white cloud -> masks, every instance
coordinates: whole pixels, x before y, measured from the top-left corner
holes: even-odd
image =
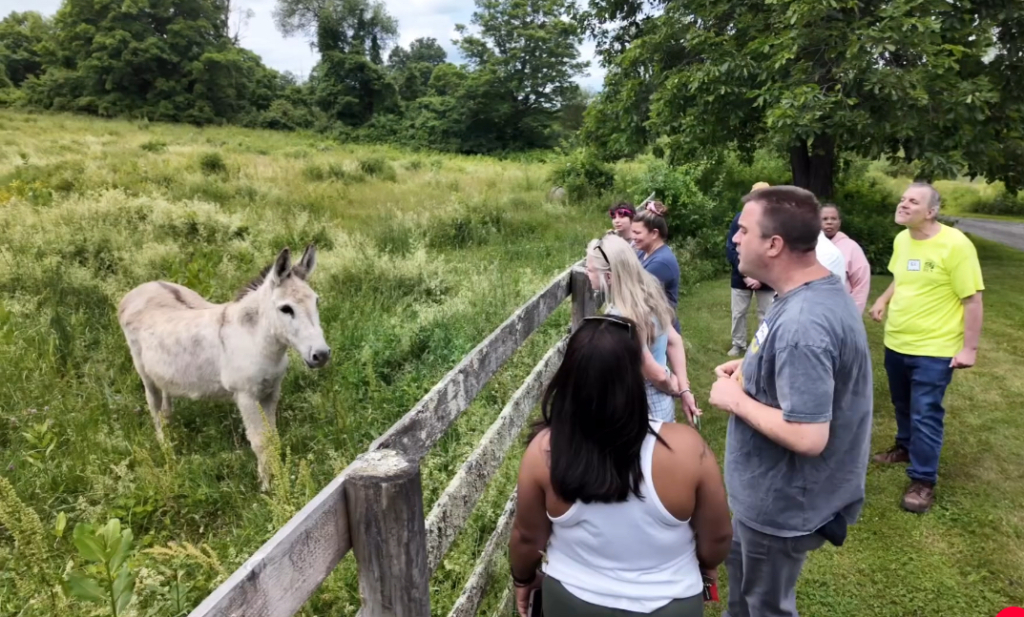
[[[449,61],[460,62],[461,58],[451,40],[456,38],[455,24],[462,23],[469,25],[474,6],[472,0],[385,0],[388,10],[399,22],[399,44],[406,46],[418,37],[433,37],[448,53]],[[239,4],[254,11],[239,43],[258,54],[266,65],[280,71],[290,71],[303,77],[307,75],[316,63],[318,57],[303,36],[284,38],[274,25],[273,14],[276,0],[236,0]],[[0,0],[0,16],[15,11],[33,10],[52,15],[60,6],[60,0]],[[581,48],[581,58],[590,61],[589,76],[576,78],[580,84],[591,89],[600,89],[605,71],[595,62],[593,42],[587,41]]]

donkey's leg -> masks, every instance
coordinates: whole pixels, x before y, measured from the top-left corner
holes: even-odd
[[[267,418],[270,428],[276,431],[276,412],[280,396],[280,381],[274,388],[270,394],[260,400],[260,404]]]
[[[167,391],[163,391],[162,395],[161,414],[163,423],[169,423],[173,412],[173,404],[171,396],[169,395]]]
[[[163,425],[163,421],[161,413],[161,408],[163,400],[166,394],[161,392],[149,378],[143,375],[143,382],[147,399],[147,403],[155,428],[156,435],[158,442],[164,443]]]
[[[134,367],[144,386],[148,407],[153,421],[158,442],[163,443],[164,437],[162,428],[161,409],[164,401],[167,397],[166,393],[162,393],[148,376],[141,358],[141,352],[138,342],[129,332],[125,331],[126,340],[128,344]]]
[[[269,471],[266,456],[265,427],[259,403],[254,397],[244,393],[238,393],[235,398],[243,419],[247,437],[257,460],[261,490],[266,491],[269,487]]]

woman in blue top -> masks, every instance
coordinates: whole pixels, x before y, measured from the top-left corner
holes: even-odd
[[[666,220],[667,209],[662,202],[654,201],[647,201],[641,207],[634,217],[631,225],[633,236],[634,247],[644,269],[655,277],[660,282],[673,313],[672,324],[677,333],[681,332],[680,324],[675,313],[677,305],[680,280],[680,269],[676,257],[666,242],[668,238],[668,228]]]
[[[695,416],[701,413],[690,390],[687,376],[685,350],[680,333],[663,325],[671,323],[673,313],[658,281],[641,267],[630,246],[618,236],[608,235],[600,240],[591,240],[587,253],[587,272],[593,289],[602,291],[607,304],[607,314],[626,316],[637,323],[641,340],[644,344],[643,373],[645,378],[650,415],[656,420],[675,422],[675,409],[674,398],[680,398],[688,421],[692,426]]]

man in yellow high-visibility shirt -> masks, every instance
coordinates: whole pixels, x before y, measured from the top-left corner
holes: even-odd
[[[889,307],[885,326],[885,364],[897,425],[894,448],[873,457],[877,463],[908,463],[907,474],[911,482],[902,499],[902,507],[911,512],[924,513],[932,506],[944,428],[943,398],[955,369],[972,367],[975,363],[982,322],[982,274],[975,246],[963,233],[937,221],[941,199],[936,189],[927,183],[913,183],[903,194],[896,210],[895,221],[907,227],[894,240],[892,257],[888,266],[895,280],[871,307],[870,316],[880,322]]]

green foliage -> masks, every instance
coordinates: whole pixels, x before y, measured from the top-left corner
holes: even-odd
[[[377,156],[361,159],[358,161],[360,171],[367,176],[374,177],[393,182],[397,180],[397,173],[394,166],[385,158]]]
[[[607,217],[585,206],[548,203],[548,163],[434,154],[382,146],[337,145],[316,134],[104,120],[79,116],[2,111],[0,124],[11,142],[0,159],[0,262],[17,265],[0,269],[0,358],[0,405],[1,474],[20,498],[18,521],[38,518],[37,533],[11,532],[6,518],[0,524],[0,617],[110,616],[110,605],[67,595],[66,567],[92,575],[102,588],[100,564],[83,561],[72,542],[74,525],[119,519],[135,535],[128,564],[136,582],[124,616],[185,616],[278,530],[280,523],[320,490],[508,316],[580,255],[586,240],[603,232]],[[187,285],[216,303],[228,300],[285,246],[303,246],[313,240],[320,249],[313,286],[321,296],[320,319],[335,355],[329,365],[316,373],[293,361],[285,378],[277,420],[281,482],[260,498],[256,467],[240,416],[231,402],[176,400],[164,448],[156,441],[144,394],[116,321],[117,301],[144,280],[164,279]],[[424,490],[436,500],[505,403],[550,345],[565,335],[569,307],[564,307],[514,356],[439,444],[424,472]],[[449,611],[480,548],[475,538],[487,539],[515,478],[514,460],[502,489],[482,503],[465,540],[432,580],[432,605],[441,616]],[[360,600],[351,555],[308,602],[308,614],[354,614]],[[208,153],[219,153],[229,173],[205,174],[199,160]],[[54,538],[54,520],[66,512],[64,538]],[[363,161],[383,174],[373,177],[359,170]],[[143,150],[152,141],[167,147]]]
[[[615,180],[615,175],[611,166],[599,160],[595,155],[592,150],[583,148],[571,151],[565,155],[563,159],[557,162],[549,177],[553,185],[563,187],[569,196],[575,200],[581,200],[596,197],[611,189]]]
[[[133,534],[129,528],[122,530],[119,519],[112,518],[101,528],[95,529],[93,525],[80,523],[75,526],[73,534],[74,543],[80,558],[88,564],[70,573],[66,582],[71,595],[90,602],[109,605],[112,617],[123,615],[133,596],[136,577],[130,566],[129,557],[132,550]]]
[[[669,157],[696,157],[733,146],[744,152],[766,143],[790,156],[794,182],[824,197],[831,196],[840,152],[852,152],[873,159],[885,154],[919,161],[926,176],[984,173],[1017,186],[1024,157],[1024,136],[1017,123],[1005,121],[1023,112],[1020,93],[1023,82],[1015,69],[1022,43],[1017,25],[1024,16],[1022,7],[936,0],[887,2],[825,3],[814,0],[785,1],[693,0],[654,3],[661,11],[649,16],[639,0],[592,0],[583,17],[609,67],[605,90],[587,116],[586,139],[616,153],[638,151],[657,142]]]
[[[834,197],[831,201],[841,209],[841,229],[861,246],[874,274],[887,274],[894,237],[905,228],[894,223],[894,216],[900,193],[869,176],[841,177]]]
[[[44,51],[45,69],[41,68],[23,82],[27,102],[46,109],[79,111],[107,116],[132,115],[156,120],[193,122],[199,124],[238,120],[245,114],[267,108],[276,95],[277,75],[265,68],[255,54],[233,45],[225,35],[224,7],[208,0],[160,0],[145,4],[97,4],[89,0],[67,0],[53,18],[52,33],[34,47]]]
[[[708,163],[704,162],[673,166],[660,159],[646,158],[639,162],[645,163],[638,173],[620,178],[619,183],[638,205],[651,193],[668,207],[667,220],[669,231],[668,241],[685,242],[690,250],[700,259],[712,260],[721,259],[724,236],[735,210],[735,205],[715,198],[719,191],[717,186],[707,192],[700,187],[701,179],[708,171]]]
[[[52,33],[52,21],[33,11],[12,12],[0,22],[0,90],[4,85],[17,87],[31,77],[40,75],[44,68],[46,45]]]
[[[198,163],[200,168],[204,174],[209,175],[223,174],[227,172],[227,166],[223,156],[218,152],[207,152],[200,156]]]

